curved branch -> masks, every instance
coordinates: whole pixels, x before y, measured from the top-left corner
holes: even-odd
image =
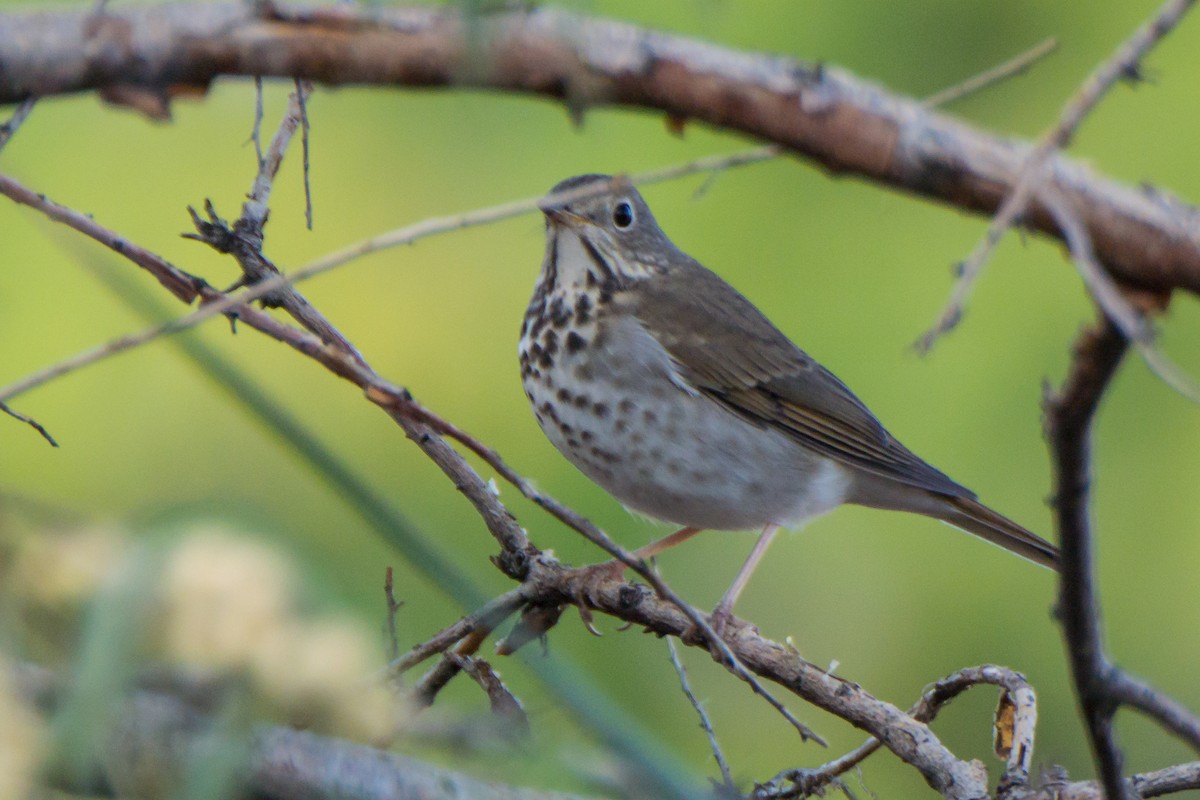
[[[834,171],[855,174],[964,209],[991,215],[1012,191],[1032,145],[984,132],[864,81],[843,70],[722,48],[708,43],[554,9],[506,11],[467,21],[456,11],[424,8],[378,9],[343,5],[317,9],[267,3],[177,4],[158,6],[0,15],[0,103],[18,102],[28,96],[99,90],[108,99],[155,111],[165,108],[172,94],[203,88],[222,75],[300,77],[330,85],[356,84],[484,88],[535,94],[564,100],[575,113],[600,104],[651,108],[681,119],[694,119],[777,143]],[[1153,290],[1181,288],[1200,293],[1200,215],[1174,198],[1150,189],[1136,189],[1099,176],[1078,162],[1057,155],[1048,162],[1049,182],[1079,214],[1101,262],[1119,281]],[[1023,220],[1032,228],[1057,238],[1057,227],[1045,206],[1035,200]]]
[[[1111,319],[1102,316],[1094,327],[1084,330],[1076,344],[1071,369],[1062,389],[1045,400],[1045,426],[1055,468],[1055,492],[1053,501],[1062,552],[1062,571],[1057,611],[1062,625],[1072,673],[1101,782],[1109,798],[1127,796],[1121,772],[1122,756],[1111,721],[1120,704],[1129,704],[1152,717],[1196,748],[1200,748],[1200,721],[1179,704],[1114,665],[1105,650],[1100,619],[1100,606],[1094,581],[1093,537],[1089,509],[1091,472],[1090,453],[1092,422],[1104,393],[1129,348],[1129,341]]]
[[[1093,553],[1088,505],[1090,482],[1090,436],[1093,417],[1104,392],[1128,349],[1128,341],[1111,320],[1103,316],[1095,327],[1084,331],[1075,347],[1073,366],[1062,391],[1046,400],[1046,433],[1052,449],[1055,472],[1055,493],[1053,501],[1062,552],[1062,573],[1057,612],[1063,628],[1071,668],[1104,794],[1115,800],[1126,796],[1121,769],[1122,756],[1111,723],[1117,706],[1105,689],[1105,679],[1114,669],[1104,650],[1099,622],[1099,604],[1093,581]]]

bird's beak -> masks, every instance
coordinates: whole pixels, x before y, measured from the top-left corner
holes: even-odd
[[[539,203],[539,207],[547,218],[551,223],[574,229],[580,229],[589,222],[583,217],[568,210],[560,205],[544,203]]]

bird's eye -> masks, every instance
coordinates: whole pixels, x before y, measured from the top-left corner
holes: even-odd
[[[633,206],[629,201],[623,200],[616,204],[613,210],[612,217],[614,224],[621,229],[627,229],[633,224],[635,217]]]

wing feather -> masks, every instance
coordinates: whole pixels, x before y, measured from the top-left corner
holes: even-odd
[[[796,346],[752,304],[718,276],[695,262],[673,266],[652,280],[639,282],[636,291],[621,292],[614,300],[635,316],[669,353],[682,378],[735,413],[756,424],[776,428],[823,455],[885,477],[947,495],[974,498],[974,494],[916,456],[891,436],[858,398],[841,381]]]

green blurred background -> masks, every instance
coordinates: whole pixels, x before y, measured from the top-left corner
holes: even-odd
[[[1060,383],[1075,333],[1094,316],[1078,277],[1057,246],[1010,234],[991,260],[959,328],[922,359],[909,346],[937,315],[952,285],[952,266],[973,248],[987,221],[785,159],[723,174],[697,199],[701,175],[645,189],[662,226],[680,246],[731,281],[797,341],[847,382],[904,442],[1009,516],[1052,538],[1040,404],[1043,382]],[[160,342],[19,397],[12,405],[44,423],[63,446],[55,450],[17,422],[0,419],[0,491],[54,503],[99,518],[137,521],[216,516],[264,532],[306,562],[321,595],[379,624],[383,569],[395,565],[405,647],[457,618],[461,611],[388,548],[331,490],[169,343]],[[1036,764],[1063,764],[1078,779],[1092,774],[1052,612],[1053,575],[925,519],[846,508],[778,541],[739,605],[739,615],[884,699],[907,707],[927,683],[965,666],[994,661],[1022,671],[1040,693]],[[305,231],[297,142],[276,185],[265,252],[286,269],[365,237],[421,219],[537,194],[567,175],[590,171],[632,172],[749,146],[745,139],[690,124],[682,138],[669,134],[661,115],[623,109],[593,109],[578,129],[552,101],[484,92],[321,88],[310,101],[315,231]],[[543,254],[542,221],[530,215],[372,256],[300,287],[387,378],[494,447],[517,469],[633,547],[663,532],[629,514],[569,466],[542,437],[525,403],[516,366],[516,333]],[[1057,35],[1061,48],[1033,71],[948,109],[984,128],[1028,139],[1046,129],[1086,74],[1159,5],[1151,0],[868,2],[597,2],[571,7],[750,50],[825,61],[920,98]],[[1109,644],[1117,660],[1195,708],[1200,707],[1200,597],[1196,579],[1200,558],[1200,411],[1130,359],[1105,401],[1096,435],[1095,506],[1100,582]],[[44,100],[0,157],[0,169],[221,286],[237,277],[234,262],[178,235],[190,227],[184,206],[212,198],[224,216],[235,217],[253,174],[251,81],[222,79],[201,102],[176,102],[172,124],[156,124],[90,96]],[[271,340],[215,321],[198,336],[253,375],[492,594],[510,585],[487,561],[497,548],[468,504],[387,418],[349,386]],[[5,200],[0,203],[0,384],[145,324],[94,272],[116,270],[154,292],[155,284],[104,250]],[[1200,197],[1199,20],[1189,19],[1147,59],[1147,84],[1118,87],[1085,124],[1070,152],[1112,177]],[[569,613],[549,641],[699,773],[715,774],[705,740],[678,689],[662,642],[633,630],[593,639]],[[797,702],[792,708],[830,741],[831,751],[800,744],[784,722],[703,654],[684,655],[742,786],[789,766],[814,765],[862,741],[861,732]],[[572,765],[591,763],[596,747],[522,665],[502,659],[498,666],[529,709],[542,756],[487,764],[489,774],[516,783],[577,787]],[[706,534],[661,559],[663,574],[684,597],[705,608],[714,604],[752,543],[749,536]],[[993,691],[981,688],[948,708],[934,729],[958,754],[988,761]],[[1130,771],[1153,769],[1189,758],[1186,748],[1129,712],[1118,723]],[[502,486],[502,496],[537,542],[574,564],[599,560],[598,551]],[[1162,325],[1164,349],[1193,375],[1200,375],[1200,315],[1193,297],[1179,297]],[[930,794],[914,771],[882,752],[864,766],[865,784],[883,798]],[[274,131],[289,86],[269,84],[264,131]],[[443,702],[480,712],[484,699],[463,682]]]

